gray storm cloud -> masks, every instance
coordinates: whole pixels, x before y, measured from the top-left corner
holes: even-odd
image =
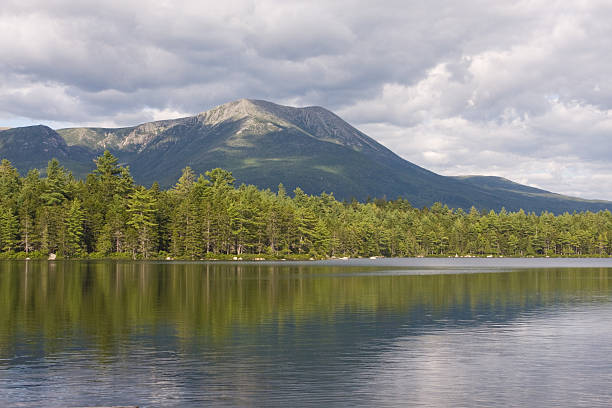
[[[379,5],[366,1],[183,1],[111,1],[89,2],[64,0],[18,1],[7,0],[0,11],[0,127],[32,123],[88,125],[130,125],[150,120],[193,114],[222,103],[244,97],[259,98],[297,106],[322,104],[409,160],[443,174],[481,174],[498,175],[558,192],[590,198],[612,199],[612,45],[612,4],[606,1],[571,2],[531,1],[505,2],[465,1],[388,1]]]

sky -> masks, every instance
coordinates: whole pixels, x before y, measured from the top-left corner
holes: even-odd
[[[0,126],[11,127],[42,123],[55,128],[74,126],[121,126],[191,115],[240,98],[263,99],[290,106],[324,106],[409,161],[444,175],[479,174],[500,176],[555,192],[588,198],[612,200],[612,4],[609,0],[571,1],[538,0],[498,2],[471,0],[383,1],[234,1],[163,1],[3,0],[0,17]]]

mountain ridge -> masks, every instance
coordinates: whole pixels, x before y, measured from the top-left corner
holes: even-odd
[[[568,197],[511,182],[505,182],[484,176],[449,177],[440,175],[405,160],[323,107],[316,106],[297,108],[254,99],[240,99],[188,117],[150,122],[123,128],[67,128],[54,131],[49,128],[16,128],[3,131],[0,143],[0,155],[9,159],[17,157],[16,167],[23,171],[25,166],[45,167],[44,159],[57,150],[61,162],[78,176],[83,176],[86,169],[93,169],[93,157],[107,149],[128,165],[136,181],[147,185],[157,180],[165,188],[174,184],[185,166],[190,166],[199,174],[217,166],[232,171],[238,182],[274,189],[282,182],[289,190],[299,187],[309,194],[332,192],[339,198],[364,200],[368,197],[407,198],[414,206],[421,207],[439,201],[456,208],[498,209],[563,212],[612,208],[611,202]],[[29,142],[39,145],[41,152],[30,151],[26,161],[22,155],[16,155],[14,148],[27,141],[14,135],[33,134]],[[58,146],[45,151],[44,137]],[[13,136],[13,143],[3,143],[6,133]]]

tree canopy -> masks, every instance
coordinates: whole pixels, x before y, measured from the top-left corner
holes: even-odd
[[[35,169],[22,178],[8,160],[0,162],[0,251],[6,256],[40,256],[53,253],[66,257],[99,256],[122,256],[136,258],[167,256],[188,259],[201,259],[228,256],[287,257],[430,256],[612,256],[612,214],[608,211],[556,215],[546,212],[539,214],[519,212],[452,209],[438,202],[429,208],[415,209],[405,200],[372,199],[365,202],[339,202],[332,194],[308,195],[298,188],[289,195],[281,184],[276,192],[245,185],[236,186],[231,172],[217,168],[197,176],[188,166],[173,188],[162,192],[156,184],[149,188],[135,185],[128,168],[121,166],[108,150],[95,161],[97,168],[84,180],[76,180],[54,159],[50,161],[44,177]]]

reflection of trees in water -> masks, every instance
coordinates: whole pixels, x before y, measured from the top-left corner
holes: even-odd
[[[118,339],[153,331],[173,330],[179,338],[205,337],[210,341],[221,341],[236,328],[254,329],[264,321],[289,322],[295,325],[315,320],[330,325],[344,313],[360,312],[374,316],[400,315],[403,323],[417,322],[424,314],[448,321],[511,318],[524,311],[556,302],[608,301],[612,269],[526,269],[509,272],[436,275],[376,275],[382,268],[349,268],[333,266],[242,264],[196,264],[109,262],[3,262],[0,277],[0,354],[4,354],[25,336],[32,339],[42,334],[46,350],[61,346],[62,338],[78,332],[96,340],[101,349],[112,348]]]

